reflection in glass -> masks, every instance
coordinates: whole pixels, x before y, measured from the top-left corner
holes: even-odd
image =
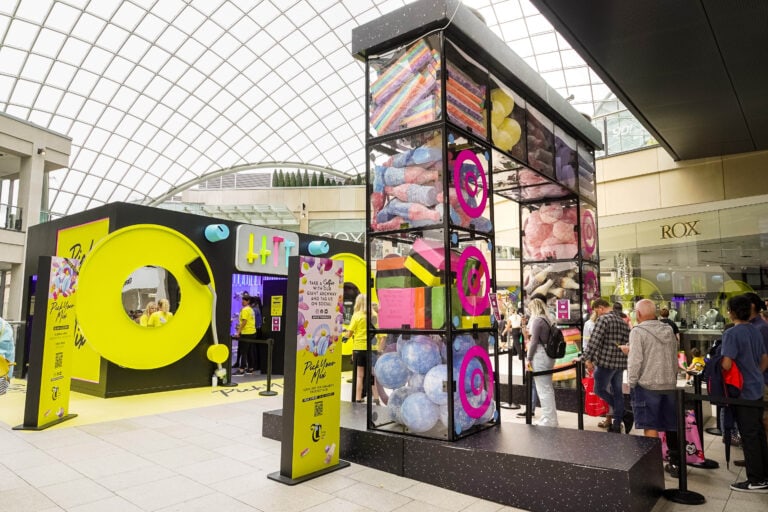
[[[143,327],[160,327],[170,321],[180,302],[180,292],[178,284],[173,275],[164,268],[153,266],[144,266],[133,271],[123,285],[122,294],[122,301],[125,312],[133,321]]]

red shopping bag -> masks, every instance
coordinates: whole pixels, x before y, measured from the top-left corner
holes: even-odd
[[[608,413],[609,407],[607,403],[594,393],[594,377],[590,374],[582,379],[582,382],[585,392],[584,411],[586,415],[597,417],[602,416]]]

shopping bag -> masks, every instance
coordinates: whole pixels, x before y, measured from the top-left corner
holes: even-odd
[[[705,462],[704,454],[693,409],[686,411],[685,443],[686,464],[701,464]],[[669,460],[669,452],[666,440],[666,433],[660,430],[659,435],[662,445],[662,455],[664,460]]]
[[[582,379],[582,382],[585,392],[584,411],[587,415],[596,417],[605,415],[609,412],[609,407],[607,403],[594,393],[594,378],[591,374]]]

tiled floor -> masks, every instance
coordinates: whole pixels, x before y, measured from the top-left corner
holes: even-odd
[[[227,512],[250,511],[374,511],[378,512],[507,511],[514,509],[361,466],[355,465],[293,487],[270,481],[266,475],[279,469],[279,443],[261,437],[262,412],[282,407],[282,396],[75,427],[62,426],[39,432],[12,431],[8,425],[0,425],[0,512],[99,511],[207,511]],[[768,508],[768,494],[754,495],[730,492],[728,484],[743,477],[743,468],[725,469],[721,439],[705,434],[707,457],[724,463],[719,470],[689,469],[689,488],[704,495],[708,502],[702,506],[688,507],[660,500],[652,512],[695,511],[765,512]],[[576,414],[560,413],[561,427],[576,428]],[[524,422],[505,409],[502,422]],[[586,418],[587,429],[596,429],[597,418]],[[741,450],[735,448],[731,458],[741,458]],[[666,479],[667,486],[676,486],[676,480]]]

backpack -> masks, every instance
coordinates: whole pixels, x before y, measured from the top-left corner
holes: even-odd
[[[712,402],[717,404],[723,398],[739,398],[743,385],[743,377],[735,361],[733,362],[730,370],[726,371],[722,369],[722,361],[723,357],[718,350],[710,359],[707,363],[702,374],[707,384],[707,390]]]
[[[565,356],[566,348],[566,343],[561,330],[554,324],[549,324],[550,332],[547,340],[545,344],[545,351],[548,357],[555,359],[559,359]]]

